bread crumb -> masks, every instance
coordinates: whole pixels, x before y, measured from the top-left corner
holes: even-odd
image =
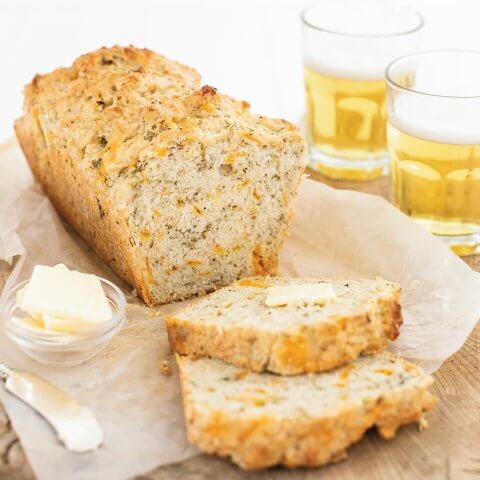
[[[426,420],[427,419],[423,417],[418,420],[418,427],[419,431],[422,431],[428,428],[428,421]]]
[[[162,374],[166,376],[170,376],[172,372],[171,368],[170,361],[166,359],[160,361],[160,369]]]
[[[138,297],[138,294],[136,289],[134,288],[131,292],[134,297]]]

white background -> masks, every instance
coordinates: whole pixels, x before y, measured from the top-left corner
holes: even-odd
[[[301,116],[304,106],[302,78],[300,12],[311,0],[97,0],[0,0],[0,51],[1,55],[0,122],[0,141],[13,134],[12,122],[21,112],[23,86],[38,72],[47,72],[59,66],[70,64],[75,57],[92,49],[117,43],[144,46],[196,67],[203,76],[203,82],[210,84],[231,95],[250,102],[254,111],[295,121]],[[480,49],[480,0],[401,0],[402,4],[410,5],[425,16],[426,22],[423,49],[446,48]]]

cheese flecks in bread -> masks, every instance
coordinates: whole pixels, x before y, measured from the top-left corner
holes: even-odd
[[[148,304],[152,305],[204,294],[244,276],[276,274],[279,250],[286,235],[294,199],[305,165],[305,143],[296,127],[285,121],[253,115],[247,103],[235,100],[201,84],[199,75],[195,70],[145,49],[114,47],[101,49],[78,58],[71,67],[58,69],[46,75],[37,75],[25,90],[25,114],[15,125],[17,136],[33,172],[56,208],[111,267],[129,283]]]
[[[388,341],[397,338],[402,320],[400,302],[400,288],[395,284],[381,279],[350,281],[330,281],[335,294],[335,301],[320,305],[314,303],[289,305],[282,307],[269,307],[265,305],[266,292],[269,287],[289,285],[307,285],[320,282],[316,279],[258,277],[243,279],[214,293],[167,318],[167,327],[171,349],[181,354],[216,358],[253,371],[269,371],[286,375],[325,371],[353,360],[363,353],[375,353],[386,349]]]
[[[363,357],[344,367],[325,373],[287,377],[264,373],[253,373],[214,359],[194,359],[177,355],[180,372],[188,436],[189,440],[205,452],[229,457],[242,468],[251,469],[264,468],[279,464],[291,467],[303,466],[314,467],[344,458],[346,448],[359,440],[367,429],[375,426],[383,438],[392,438],[401,425],[416,421],[422,421],[425,413],[433,408],[435,401],[427,388],[434,382],[420,368],[388,353]]]
[[[331,283],[326,282],[322,283],[316,283],[299,285],[295,284],[269,287],[266,290],[265,304],[270,307],[290,305],[317,304],[322,305],[335,299],[336,295]]]

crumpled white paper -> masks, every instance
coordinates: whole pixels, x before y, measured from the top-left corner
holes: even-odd
[[[127,295],[128,307],[126,326],[98,356],[84,365],[67,369],[43,366],[28,358],[0,332],[0,355],[11,367],[32,371],[55,383],[95,411],[105,431],[105,444],[94,453],[69,454],[55,438],[51,429],[30,409],[0,388],[0,395],[38,479],[125,479],[145,472],[159,465],[179,461],[197,453],[186,442],[178,381],[176,371],[168,378],[160,374],[159,363],[169,352],[162,313],[181,307],[179,303],[152,309],[144,306],[132,296],[128,289],[73,231],[64,228],[47,199],[33,182],[24,158],[14,142],[0,150],[0,258],[10,260],[15,256],[21,256],[5,287],[28,278],[34,265],[64,263],[73,268],[105,277],[119,284]],[[480,275],[474,272],[445,246],[381,198],[357,192],[336,190],[311,180],[305,180],[300,189],[289,237],[281,255],[282,275],[336,278],[382,277],[400,283],[403,289],[404,324],[399,338],[391,347],[431,371],[439,367],[442,361],[461,347],[480,316]]]

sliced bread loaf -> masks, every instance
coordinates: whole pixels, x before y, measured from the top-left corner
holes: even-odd
[[[149,305],[164,303],[206,293],[244,276],[276,274],[279,251],[286,235],[294,199],[305,165],[305,142],[295,126],[285,121],[251,114],[247,102],[237,101],[208,86],[201,86],[200,75],[194,70],[148,50],[118,46],[98,50],[78,58],[71,67],[58,69],[45,75],[37,75],[25,89],[25,114],[15,123],[16,133],[33,173],[56,208],[112,268],[128,282]]]
[[[331,281],[337,297],[335,301],[322,305],[309,304],[280,307],[269,307],[265,305],[266,288],[270,286],[314,283],[319,280],[275,278],[268,277],[243,279],[204,298],[187,308],[167,318],[167,326],[171,348],[181,354],[216,358],[253,371],[269,371],[285,375],[323,371],[342,365],[356,358],[362,353],[372,353],[384,350],[389,340],[397,338],[402,320],[399,301],[400,289],[397,285],[381,279],[350,281]]]
[[[187,426],[189,440],[205,452],[231,457],[234,462],[245,469],[257,469],[279,464],[291,467],[302,466],[312,467],[345,458],[345,448],[360,439],[368,428],[376,426],[381,436],[387,438],[393,437],[398,427],[407,423],[422,420],[425,412],[434,407],[434,397],[426,390],[434,381],[418,367],[388,353],[363,357],[345,367],[326,373],[288,377],[262,373],[251,373],[215,359],[193,359],[183,356],[177,356],[180,372]]]

